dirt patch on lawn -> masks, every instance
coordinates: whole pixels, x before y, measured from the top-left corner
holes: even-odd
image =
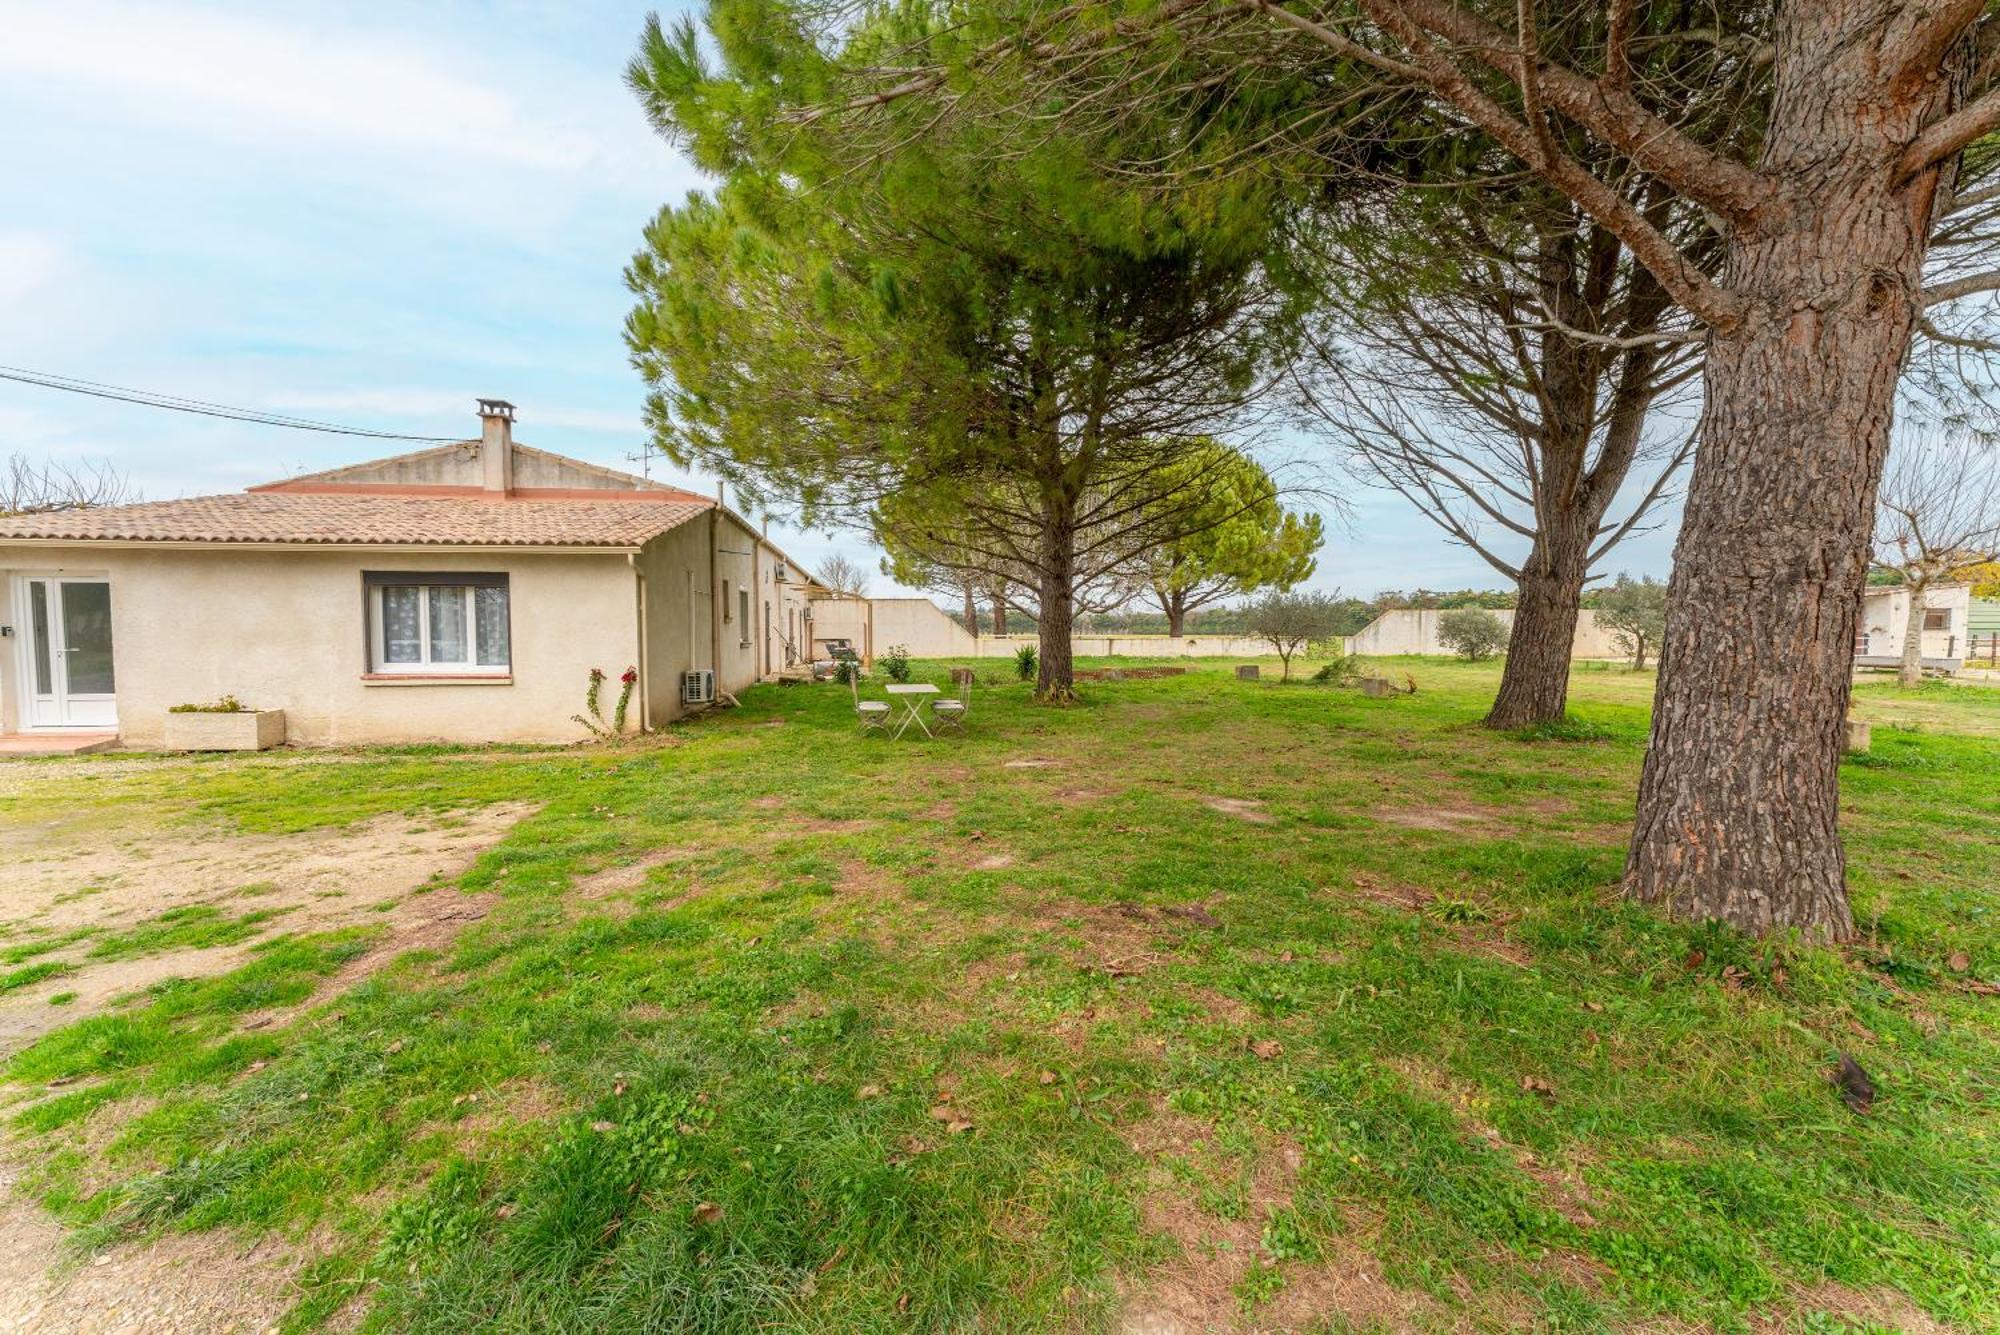
[[[361,977],[404,950],[441,949],[467,925],[484,916],[494,899],[440,889],[504,836],[509,827],[536,809],[534,804],[510,803],[427,817],[385,816],[341,828],[286,835],[246,835],[176,829],[138,831],[89,846],[30,847],[11,865],[0,895],[0,915],[12,925],[9,945],[87,932],[32,959],[67,964],[73,969],[0,998],[0,1056],[34,1038],[166,979],[216,976],[249,962],[254,944],[279,933],[302,934],[354,926],[380,928],[370,952],[341,971],[349,979]],[[216,924],[263,914],[236,942],[92,959],[92,948],[170,912],[199,906],[213,911]],[[68,1005],[50,1006],[47,998],[63,991],[77,994]]]
[[[1277,818],[1266,809],[1264,802],[1259,799],[1248,799],[1219,796],[1205,796],[1200,799],[1203,805],[1217,812],[1254,824],[1274,824]]]
[[[1499,824],[1503,813],[1484,808],[1413,805],[1378,805],[1369,813],[1375,821],[1404,828],[1447,833],[1491,831]]]
[[[1253,1270],[1271,1266],[1261,1247],[1266,1226],[1288,1207],[1305,1157],[1297,1145],[1283,1139],[1264,1148],[1251,1168],[1244,1208],[1231,1219],[1202,1209],[1186,1175],[1216,1176],[1215,1131],[1195,1119],[1164,1112],[1130,1132],[1131,1148],[1152,1161],[1140,1210],[1146,1228],[1175,1244],[1176,1255],[1123,1284],[1124,1302],[1116,1329],[1123,1335],[1202,1335],[1215,1331],[1289,1331],[1318,1327],[1337,1315],[1358,1328],[1398,1330],[1433,1329],[1440,1310],[1434,1299],[1387,1283],[1376,1260],[1357,1242],[1334,1240],[1319,1261],[1280,1265],[1280,1282],[1269,1302],[1247,1307],[1238,1292]],[[1169,1159],[1182,1164],[1179,1176],[1166,1169]]]
[[[1899,1331],[1909,1335],[1953,1335],[1954,1328],[1936,1320],[1903,1294],[1885,1287],[1864,1291],[1833,1283],[1798,1290],[1792,1297],[1797,1309],[1789,1313],[1753,1318],[1750,1329],[1758,1335],[1785,1335],[1805,1329],[1803,1314],[1810,1312],[1825,1312],[1868,1325]]]
[[[120,1246],[72,1264],[63,1247],[63,1228],[31,1202],[15,1196],[9,1168],[0,1163],[0,1236],[8,1241],[0,1251],[0,1329],[57,1332],[259,1332],[272,1329],[296,1298],[294,1280],[306,1257],[274,1236],[253,1242],[226,1230],[192,1234],[170,1233],[152,1241]]]

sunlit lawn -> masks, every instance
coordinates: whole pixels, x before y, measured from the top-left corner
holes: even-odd
[[[638,747],[468,758],[419,750],[327,765],[286,759],[44,764],[0,800],[0,824],[66,818],[279,832],[506,800],[544,803],[461,880],[501,899],[445,956],[414,955],[337,997],[314,991],[366,934],[277,939],[238,975],[170,986],[45,1037],[5,1066],[17,1143],[45,1203],[100,1248],[172,1229],[272,1230],[321,1252],[291,1322],[308,1328],[346,1307],[388,1330],[1100,1329],[1155,1319],[1155,1327],[1605,1329],[1658,1320],[1736,1330],[1764,1321],[1829,1331],[1920,1312],[1966,1331],[2000,1324],[2000,1023],[1980,983],[2000,980],[2000,688],[1864,686],[1856,713],[1877,723],[1874,752],[1843,767],[1860,947],[1822,951],[1664,922],[1615,895],[1653,677],[1580,670],[1569,741],[1495,737],[1477,726],[1497,669],[1407,660],[1418,693],[1390,698],[1268,679],[1239,684],[1219,662],[1174,679],[1086,683],[1079,708],[1035,708],[1005,662],[982,662],[967,736],[894,742],[857,736],[844,687],[757,688],[738,709]],[[1872,1112],[1850,1112],[1824,1075],[1848,1051],[1881,1090]],[[289,1025],[240,1032],[237,1016],[313,996]]]

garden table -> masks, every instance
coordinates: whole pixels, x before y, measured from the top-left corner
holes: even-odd
[[[939,686],[927,683],[891,683],[884,688],[892,696],[905,696],[905,716],[893,735],[898,740],[913,721],[924,733],[926,737],[934,737],[922,719],[920,711],[923,696],[940,694]]]

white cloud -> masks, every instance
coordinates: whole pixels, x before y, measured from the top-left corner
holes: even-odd
[[[608,148],[597,136],[555,120],[552,107],[529,108],[514,94],[406,43],[378,35],[237,17],[180,5],[142,5],[111,0],[57,5],[0,2],[0,77],[48,82],[70,93],[114,92],[144,103],[151,117],[205,121],[235,136],[307,138],[546,169],[571,169],[587,165]]]
[[[73,268],[67,249],[56,238],[42,233],[23,231],[0,231],[0,307],[17,313],[32,300],[56,288]]]

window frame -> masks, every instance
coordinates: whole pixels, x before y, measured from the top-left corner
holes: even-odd
[[[364,642],[366,653],[365,675],[374,678],[437,678],[510,679],[513,673],[512,654],[514,642],[511,589],[508,575],[503,572],[403,571],[363,571]],[[464,599],[466,644],[469,662],[431,659],[430,610],[433,590],[457,590]],[[416,662],[388,662],[384,597],[389,588],[417,589],[419,618],[417,637],[421,659]],[[498,588],[502,593],[507,662],[499,664],[479,664],[478,589]]]
[[[751,595],[748,588],[739,587],[737,591],[739,605],[737,609],[740,641],[739,648],[752,648],[751,623]]]
[[[1925,607],[1922,613],[1922,629],[1926,632],[1950,632],[1952,628],[1951,607]],[[1934,625],[1933,617],[1938,620]]]

